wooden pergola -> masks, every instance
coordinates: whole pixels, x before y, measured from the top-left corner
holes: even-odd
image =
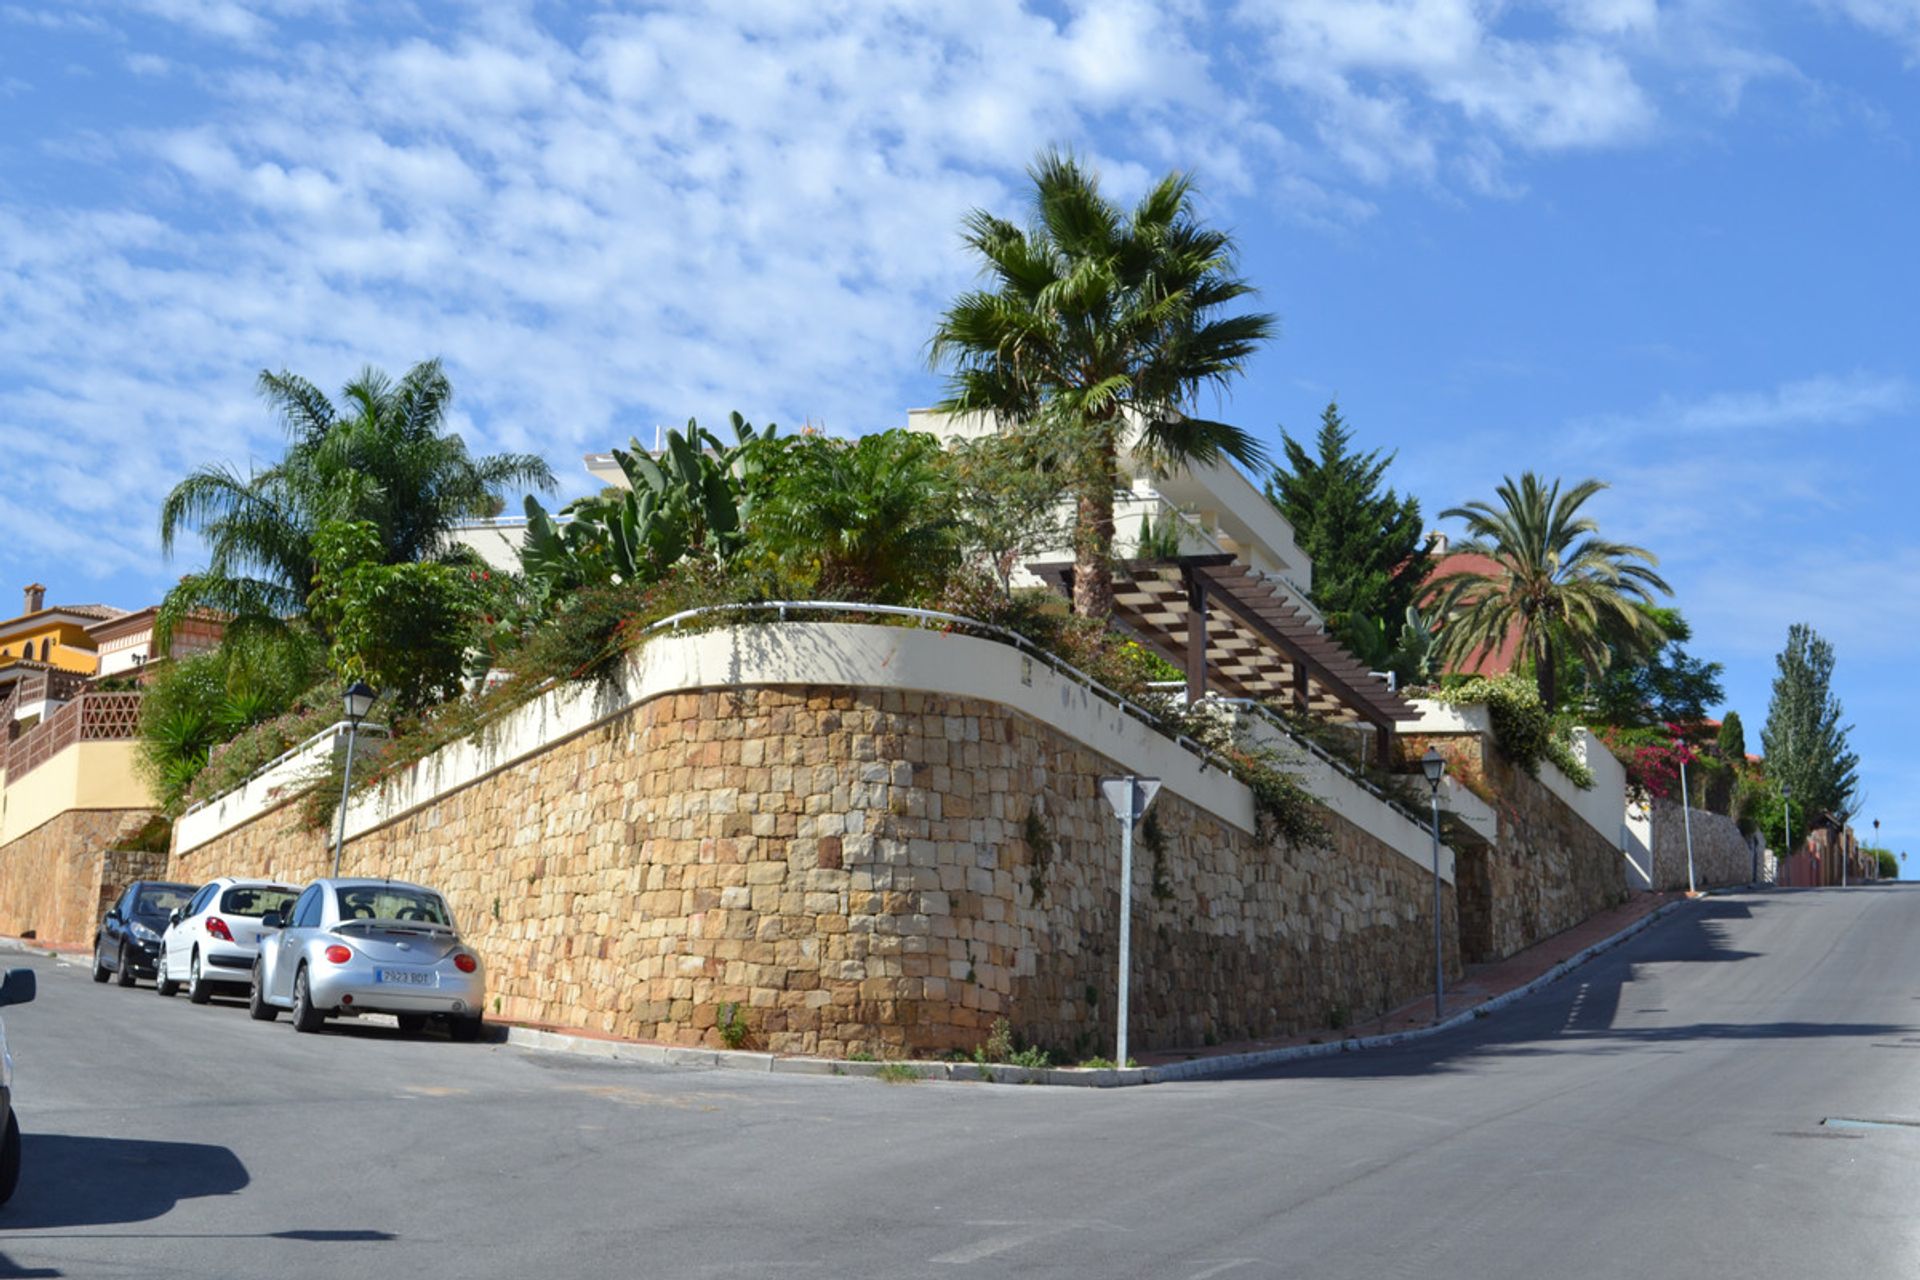
[[[1322,631],[1271,584],[1229,554],[1212,554],[1116,563],[1113,568],[1116,620],[1185,673],[1190,704],[1213,690],[1266,703],[1281,703],[1330,721],[1372,725],[1381,764],[1390,765],[1395,724],[1420,719],[1420,714]],[[1071,598],[1074,569],[1072,562],[1047,562],[1028,567],[1052,588]]]

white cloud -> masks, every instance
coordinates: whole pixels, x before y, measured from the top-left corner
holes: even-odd
[[[1644,5],[1615,0],[1600,7],[1571,6],[1558,29],[1546,38],[1519,38],[1499,32],[1502,7],[1457,0],[1243,0],[1240,13],[1264,35],[1265,67],[1273,79],[1316,111],[1322,136],[1340,160],[1363,179],[1377,183],[1402,174],[1432,178],[1443,155],[1458,153],[1464,174],[1477,188],[1499,188],[1495,149],[1545,151],[1624,144],[1645,137],[1654,126],[1658,109],[1634,74],[1621,38],[1643,35],[1655,26]]]
[[[1813,0],[1819,8],[1846,18],[1875,33],[1893,38],[1907,45],[1910,65],[1920,60],[1920,0]]]
[[[271,451],[277,442],[249,391],[258,368],[286,366],[335,385],[368,361],[395,369],[433,353],[447,357],[478,447],[539,449],[569,473],[569,456],[692,414],[819,419],[845,431],[888,424],[929,391],[922,346],[941,305],[971,277],[955,229],[970,205],[1017,212],[1021,168],[1049,141],[1080,147],[1123,199],[1172,166],[1197,167],[1209,207],[1312,224],[1349,226],[1369,216],[1382,185],[1409,178],[1507,195],[1523,153],[1626,145],[1651,135],[1659,105],[1638,69],[1666,56],[1686,24],[1631,0],[1533,11],[1523,35],[1505,7],[1454,0],[1252,3],[1232,14],[1195,3],[1076,3],[1054,16],[1013,0],[940,7],[899,0],[660,5],[641,12],[593,11],[562,36],[542,8],[488,5],[416,22],[393,6],[394,36],[326,0],[143,0],[111,11],[174,23],[182,47],[167,58],[114,45],[111,66],[158,74],[170,65],[199,104],[183,122],[41,138],[40,152],[96,167],[109,196],[90,211],[0,202],[0,379],[0,440],[31,440],[56,503],[88,516],[130,558],[151,553],[151,512],[163,487],[192,464]],[[5,10],[22,26],[52,20],[44,10]]]

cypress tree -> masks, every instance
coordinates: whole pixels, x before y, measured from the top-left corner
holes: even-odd
[[[1717,745],[1722,758],[1734,764],[1744,764],[1746,756],[1746,744],[1742,722],[1737,711],[1729,710],[1723,720],[1718,734]]]
[[[1352,450],[1352,433],[1332,402],[1323,412],[1314,454],[1282,430],[1284,464],[1276,466],[1266,485],[1266,496],[1293,527],[1297,543],[1313,564],[1312,600],[1325,616],[1328,629],[1368,662],[1384,662],[1430,568],[1417,498],[1382,489],[1383,476],[1396,455]]]
[[[1858,787],[1858,756],[1849,748],[1850,725],[1842,724],[1842,705],[1830,688],[1834,664],[1834,649],[1807,623],[1791,626],[1786,647],[1776,658],[1778,669],[1762,740],[1769,776],[1777,783],[1789,783],[1795,812],[1810,816],[1819,812],[1843,813],[1850,805]]]

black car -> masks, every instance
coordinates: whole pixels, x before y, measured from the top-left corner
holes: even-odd
[[[132,882],[107,914],[94,941],[92,976],[95,982],[105,982],[112,973],[120,986],[131,987],[137,976],[155,976],[161,934],[167,929],[171,912],[186,905],[195,893],[196,886],[176,883],[144,880]]]
[[[0,1097],[0,1168],[0,1204],[7,1203],[17,1186],[21,1162],[21,1139],[18,1124],[11,1106],[12,1067],[5,1041],[4,1028],[0,1027]],[[33,969],[20,968],[9,971],[0,982],[0,1006],[18,1005],[35,999],[37,978]]]

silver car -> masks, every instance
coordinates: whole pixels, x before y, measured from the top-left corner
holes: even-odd
[[[296,1031],[317,1032],[329,1017],[375,1012],[396,1015],[403,1032],[418,1033],[430,1018],[444,1019],[454,1040],[473,1041],[481,1032],[485,997],[484,969],[478,955],[462,944],[444,897],[430,888],[398,881],[371,879],[320,879],[307,885],[283,920],[277,912],[263,917],[259,957],[252,974],[249,1008],[253,1019],[271,1022],[282,1008],[290,1010]]]

